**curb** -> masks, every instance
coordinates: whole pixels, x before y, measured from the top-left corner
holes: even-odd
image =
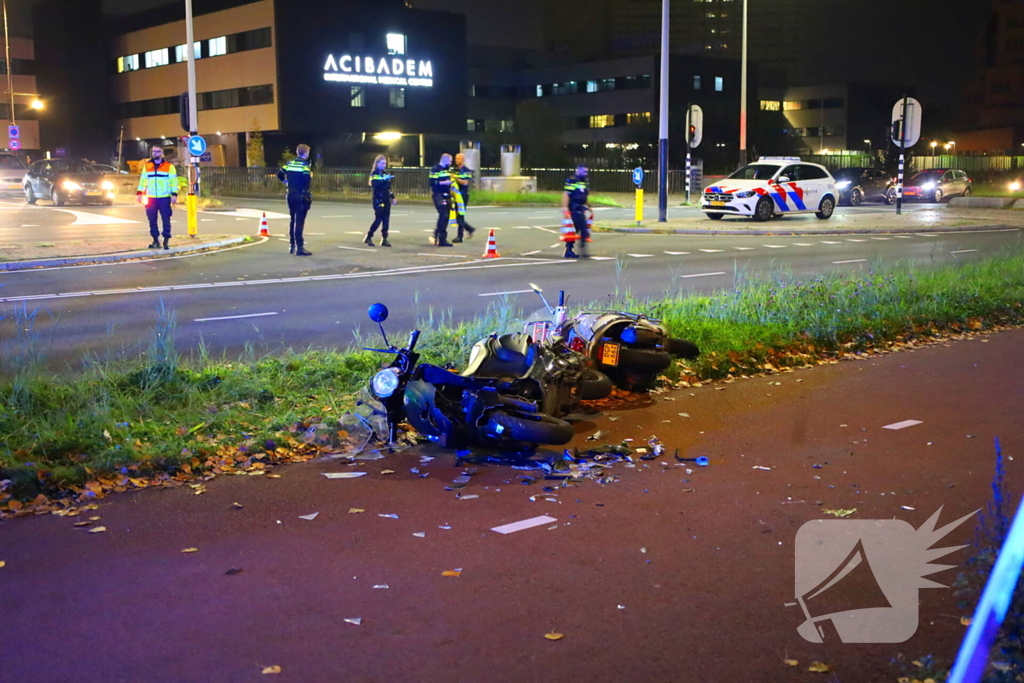
[[[808,237],[816,235],[872,235],[934,233],[980,232],[996,230],[1024,230],[1024,227],[1004,224],[962,227],[937,227],[914,229],[891,229],[881,230],[861,229],[804,231],[794,230],[712,230],[682,229],[662,230],[655,228],[601,227],[594,226],[597,232],[698,235],[713,236],[804,236]]]
[[[162,250],[155,256],[150,252],[126,252],[100,255],[7,262],[0,262],[0,272],[9,272],[39,268],[77,265],[84,264],[121,262],[137,260],[156,260],[169,256],[210,250],[242,243],[246,240],[248,236],[239,236],[200,245],[185,245],[173,247],[166,251]]]

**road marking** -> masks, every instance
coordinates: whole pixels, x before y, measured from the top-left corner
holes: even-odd
[[[911,235],[895,235],[892,237],[896,238],[905,239],[911,239],[914,237]]]
[[[531,292],[534,290],[514,290],[510,291],[488,293],[482,293],[478,294],[479,297],[498,296],[511,295]]]
[[[276,312],[266,312],[264,313],[260,313],[240,315],[194,319],[194,322],[202,322],[213,321],[228,320],[259,317],[272,316],[279,314]]]
[[[724,251],[720,249],[699,249],[699,251],[706,253],[718,253]]]
[[[421,232],[433,233],[436,231],[432,229],[425,229]]]
[[[843,260],[831,262],[834,264],[844,264],[853,263],[866,262],[868,259],[854,259],[850,260]]]
[[[870,239],[875,240],[882,241],[886,241],[892,239],[889,237],[873,237]]]
[[[954,254],[969,253],[973,252],[977,252],[977,249],[965,249],[967,250],[962,250],[952,251],[949,253]]]
[[[533,229],[533,227],[531,226],[513,226],[513,229],[517,229],[526,230]]]
[[[550,213],[545,215],[535,216],[527,216],[526,218],[530,220],[539,219],[547,219],[551,217]]]
[[[271,211],[264,211],[259,209],[237,208],[233,211],[200,211],[204,213],[214,213],[221,216],[231,216],[250,219],[261,219],[265,213],[268,220],[273,219],[290,219],[290,215]]]
[[[202,222],[213,222],[216,220],[214,219],[198,219]]]
[[[468,255],[456,254],[422,253],[417,253],[418,256],[436,257],[443,258],[468,258]]]
[[[840,244],[840,242],[834,241],[820,241],[820,243],[822,243],[832,245]]]
[[[324,218],[346,218],[353,217],[350,215],[325,215],[321,217]]]
[[[437,219],[435,218],[436,219],[423,220],[419,220],[415,222],[426,223],[435,223]]]
[[[562,244],[560,243],[556,243],[555,245],[551,245],[549,248],[553,249],[562,247]]]
[[[845,241],[859,243],[864,242],[867,240],[861,239],[848,239]]]
[[[533,250],[535,251],[526,252],[521,254],[521,256],[526,256],[535,254],[542,253],[542,250]]]
[[[714,276],[725,275],[725,272],[709,272],[711,273],[692,274],[680,276],[683,278],[694,278],[701,277]]]
[[[665,254],[672,255],[688,255],[691,253],[690,252],[668,251],[664,251]]]
[[[544,231],[550,233],[554,234],[558,234],[558,231],[546,228],[539,226],[530,226],[535,229]]]
[[[304,235],[319,236],[325,236],[325,233],[319,232],[305,232]],[[364,233],[360,233],[358,234],[362,234]]]
[[[748,250],[753,250],[756,248],[746,247],[734,247],[735,250],[745,251]]]
[[[360,248],[344,246],[337,246],[338,249],[354,250],[370,252],[378,251],[374,248],[372,249],[370,248]]]
[[[653,257],[652,256],[654,255],[650,254],[644,254],[628,253],[627,255],[637,258]]]
[[[927,237],[935,237],[939,235],[933,234],[917,233],[918,236]]]
[[[896,430],[900,430],[909,427],[917,425],[922,424],[922,421],[910,419],[884,426],[883,425],[883,429]]]
[[[236,221],[245,221],[250,219],[244,218],[235,218]]]
[[[615,260],[616,257],[602,256],[592,256],[588,259],[593,260],[601,261],[606,260]]]
[[[813,244],[809,243],[792,243],[796,246],[800,246],[805,247],[813,246]]]
[[[768,248],[776,249],[781,248],[786,248],[786,245],[775,245],[765,244],[761,246]]]
[[[344,234],[357,235],[364,235],[367,234],[363,231],[348,231]]]

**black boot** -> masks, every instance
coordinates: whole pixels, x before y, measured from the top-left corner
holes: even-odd
[[[368,234],[364,240],[364,244],[371,247],[374,247],[375,245],[372,239],[372,235]]]
[[[165,250],[169,250],[169,237],[164,237],[163,240],[163,249]]]
[[[451,241],[454,243],[461,243],[463,242],[463,238],[460,236],[458,236]]]
[[[571,246],[567,246],[564,255],[563,253],[563,258],[570,258],[575,259],[579,258],[579,255],[575,253]]]
[[[474,233],[475,233],[476,229],[467,225],[465,229],[467,236],[468,239],[472,239]]]
[[[383,247],[390,247],[392,246],[386,237],[384,238],[383,238],[380,246]]]
[[[295,254],[296,247],[294,242],[291,242],[290,245],[289,254]]]
[[[149,244],[148,248],[153,249],[159,249],[161,245],[160,244],[158,238],[154,237],[152,242],[153,243]]]
[[[307,251],[303,246],[298,246],[296,251],[296,255],[301,256],[307,256],[312,255],[311,252]]]

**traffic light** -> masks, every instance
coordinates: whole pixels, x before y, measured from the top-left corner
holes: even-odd
[[[180,124],[185,133],[192,133],[189,118],[189,96],[188,92],[183,92],[179,98],[179,104],[180,110],[179,114],[180,118]]]
[[[696,131],[696,126],[692,124],[689,128],[689,139],[693,139],[695,135]]]

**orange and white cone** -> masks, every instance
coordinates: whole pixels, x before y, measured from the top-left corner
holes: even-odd
[[[577,234],[571,218],[567,212],[563,218],[559,239],[561,242],[571,243],[575,242],[577,238]]]
[[[267,218],[265,212],[264,212],[261,217],[258,235],[262,237],[264,236],[269,237],[270,235],[268,223]]]
[[[500,258],[498,251],[497,253],[495,232],[492,227],[489,231],[486,249],[482,257],[485,258]]]

